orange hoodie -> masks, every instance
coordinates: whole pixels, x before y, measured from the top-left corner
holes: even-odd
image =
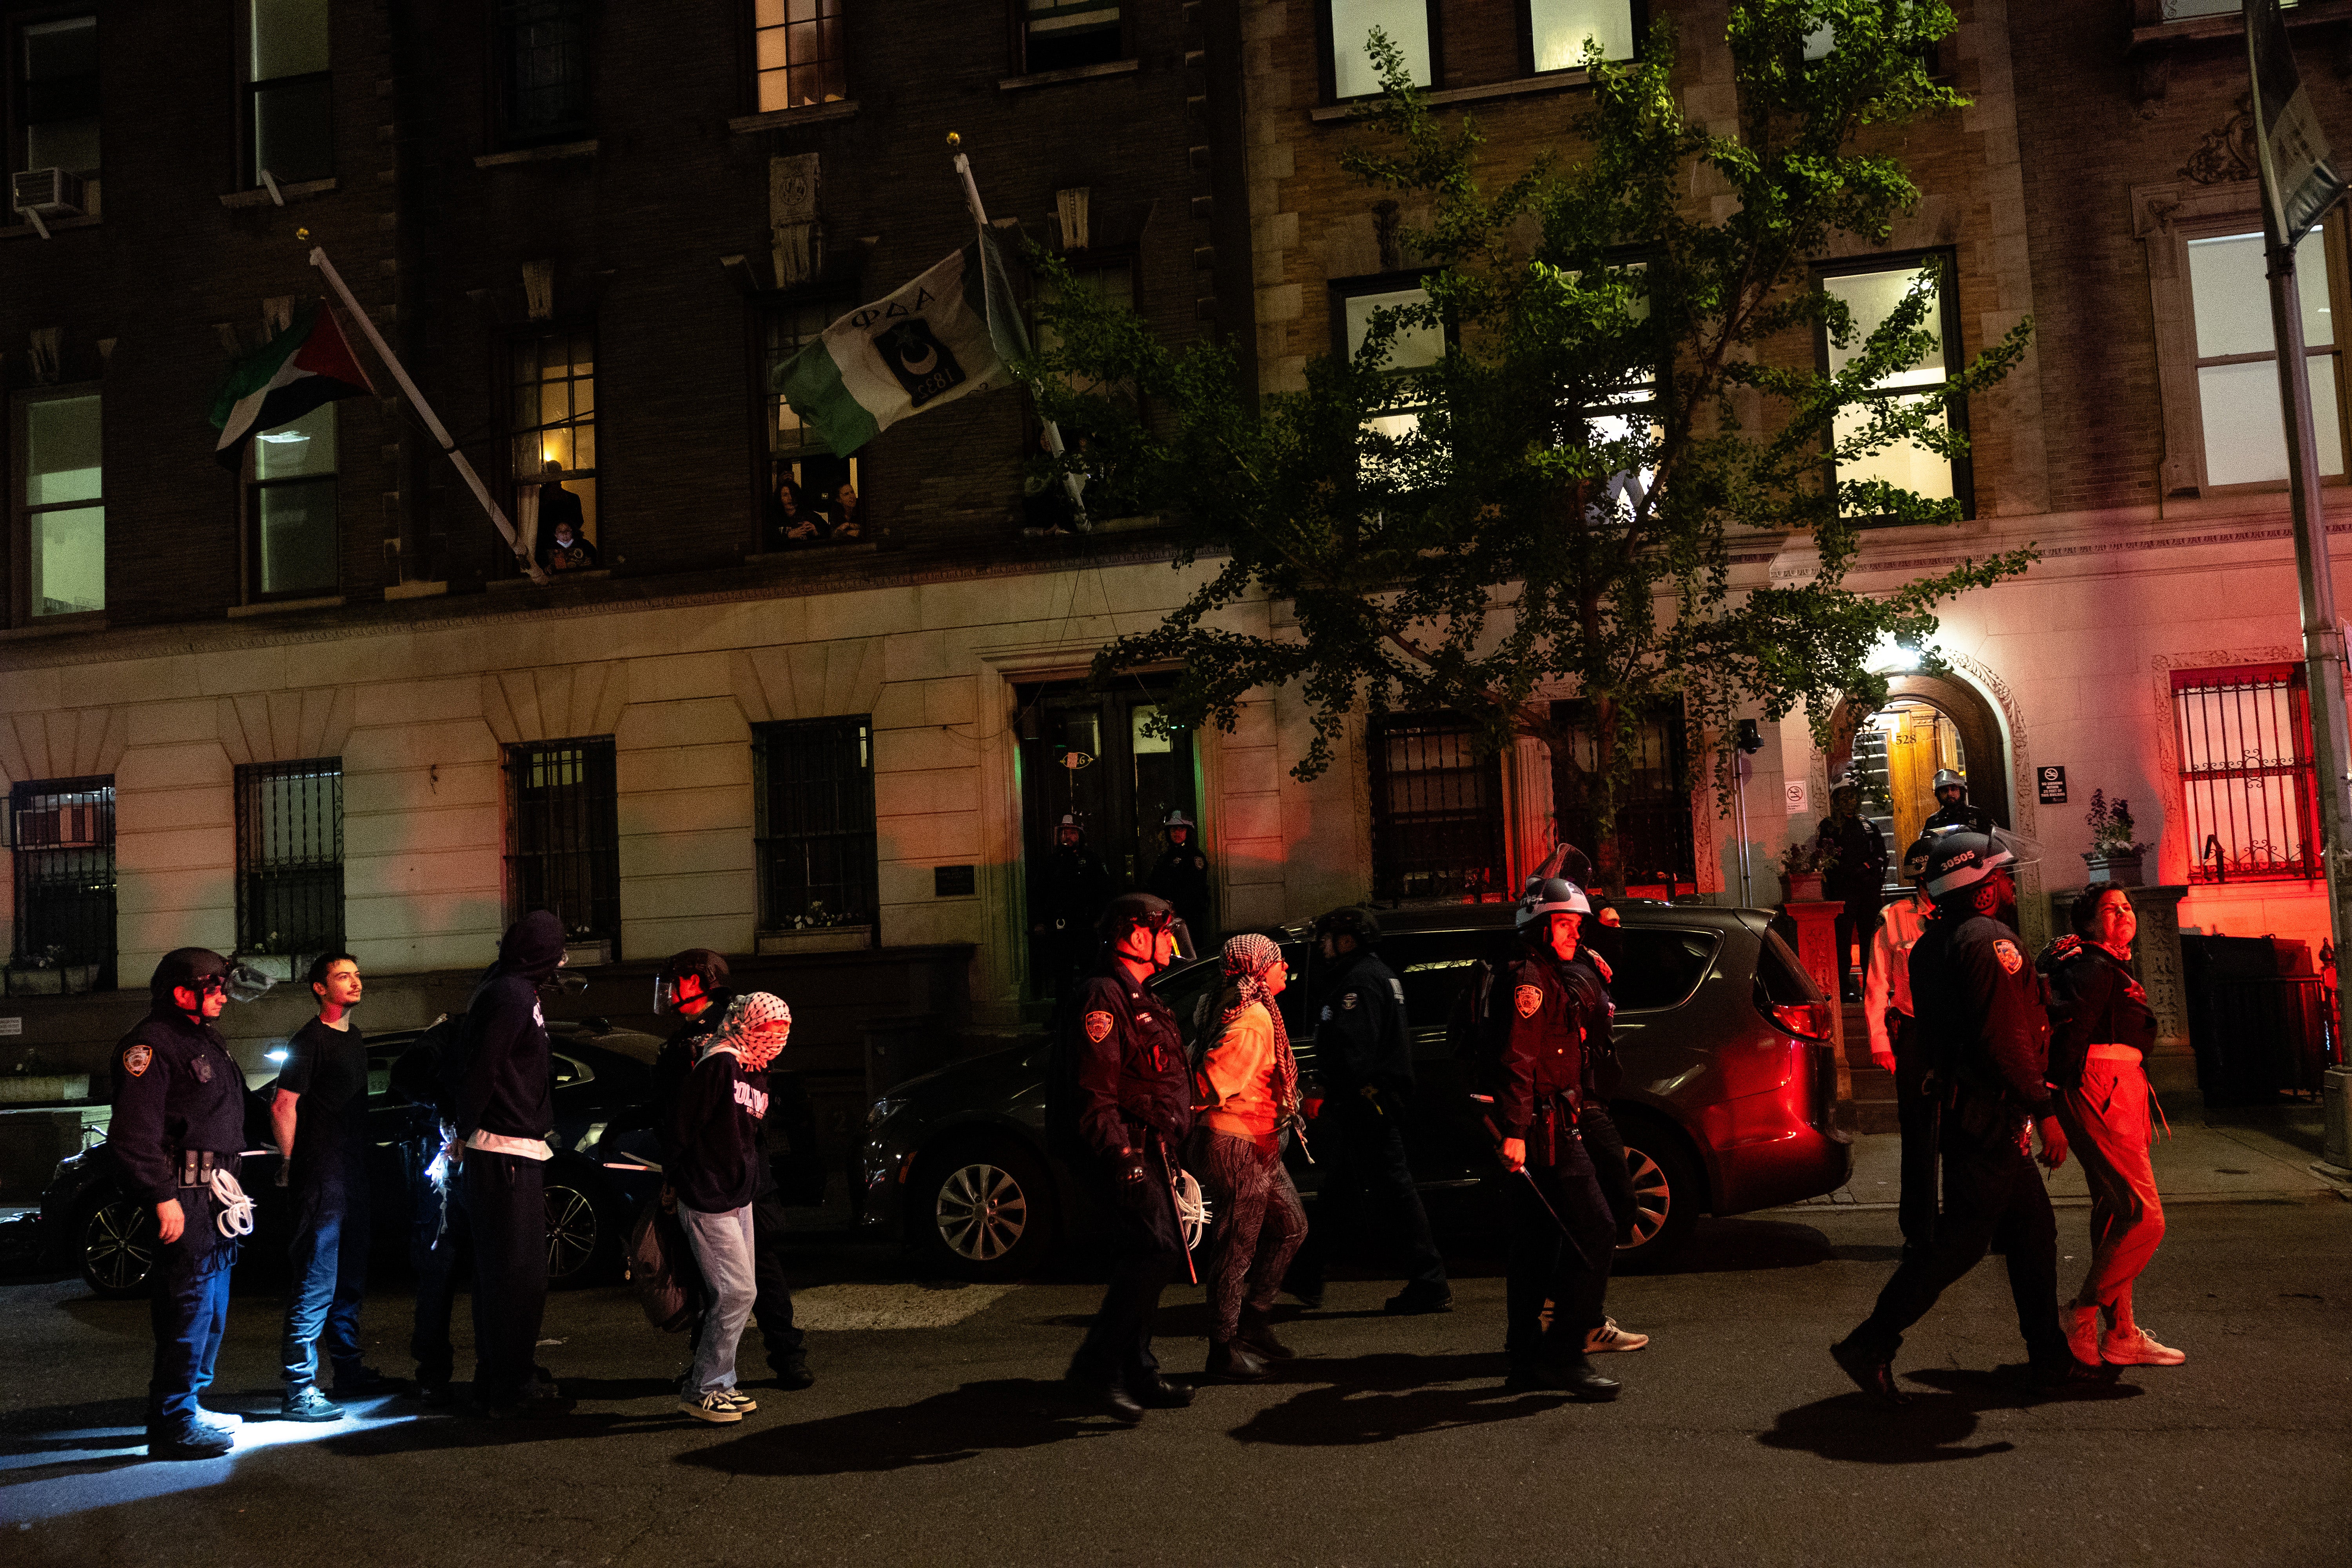
[[[1272,1019],[1263,1005],[1254,1005],[1233,1019],[1204,1058],[1202,1069],[1212,1097],[1205,1119],[1213,1131],[1253,1141],[1263,1147],[1272,1145],[1276,1114],[1273,1088],[1275,1045]]]

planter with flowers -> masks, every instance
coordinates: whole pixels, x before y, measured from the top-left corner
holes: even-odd
[[[2125,797],[2108,801],[2102,791],[2095,789],[2085,819],[2092,831],[2092,849],[2082,856],[2088,868],[2087,881],[2092,885],[2107,884],[2126,887],[2141,885],[2144,854],[2153,846],[2134,840],[2136,826]]]
[[[1808,838],[1788,846],[1780,856],[1780,869],[1784,887],[1784,900],[1790,902],[1821,901],[1824,896],[1823,882],[1825,875],[1836,867],[1838,858],[1834,847],[1821,843],[1817,838]]]

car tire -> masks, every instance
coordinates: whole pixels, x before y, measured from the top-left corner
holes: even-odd
[[[117,1197],[100,1202],[87,1210],[76,1230],[79,1270],[85,1284],[101,1299],[124,1300],[145,1296],[160,1245],[159,1223],[152,1207],[129,1197]]]
[[[615,1250],[619,1228],[598,1205],[597,1195],[581,1180],[559,1173],[546,1181],[544,1200],[549,1257],[548,1283],[551,1289],[563,1289],[596,1283],[609,1271]]]
[[[1632,1238],[1618,1247],[1614,1268],[1620,1270],[1656,1268],[1671,1260],[1687,1242],[1703,1200],[1703,1184],[1697,1166],[1679,1135],[1649,1121],[1626,1121],[1622,1128],[1637,1213]]]
[[[1019,1279],[1034,1271],[1052,1248],[1059,1219],[1051,1174],[1043,1160],[1008,1137],[961,1142],[920,1162],[911,1213],[919,1244],[936,1264],[952,1276],[975,1282]]]

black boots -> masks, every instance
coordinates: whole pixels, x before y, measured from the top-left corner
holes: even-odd
[[[1886,1406],[1908,1404],[1908,1396],[1898,1388],[1891,1366],[1893,1350],[1864,1339],[1863,1332],[1859,1331],[1830,1348],[1830,1353],[1861,1391]]]
[[[1246,1348],[1259,1357],[1270,1360],[1288,1360],[1294,1358],[1295,1352],[1280,1342],[1274,1333],[1270,1312],[1246,1307],[1242,1310],[1234,1342]]]
[[[1226,1382],[1254,1382],[1266,1379],[1270,1371],[1265,1362],[1256,1355],[1247,1344],[1240,1341],[1213,1341],[1209,1351],[1204,1375],[1213,1380]]]
[[[1384,1301],[1384,1311],[1391,1315],[1414,1315],[1449,1311],[1451,1307],[1451,1287],[1444,1282],[1430,1283],[1415,1281],[1405,1285],[1399,1294]]]

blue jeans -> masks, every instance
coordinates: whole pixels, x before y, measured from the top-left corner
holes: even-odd
[[[151,1316],[156,1342],[147,1413],[149,1434],[183,1441],[200,1427],[197,1416],[202,1394],[213,1380],[229,1306],[231,1273],[239,1244],[221,1236],[216,1227],[219,1206],[203,1188],[183,1187],[173,1194],[184,1209],[185,1227],[179,1242],[159,1246],[151,1296]]]
[[[358,1329],[368,1258],[370,1222],[366,1178],[363,1169],[306,1171],[299,1167],[293,1172],[291,1191],[296,1210],[296,1230],[289,1247],[290,1282],[282,1352],[283,1376],[289,1388],[299,1388],[317,1382],[319,1340],[324,1335],[331,1363],[339,1370],[357,1367],[362,1358]]]
[[[757,1296],[757,1282],[751,1205],[719,1213],[698,1212],[680,1202],[676,1213],[688,1235],[709,1293],[686,1393],[699,1394],[735,1386],[737,1349]]]

